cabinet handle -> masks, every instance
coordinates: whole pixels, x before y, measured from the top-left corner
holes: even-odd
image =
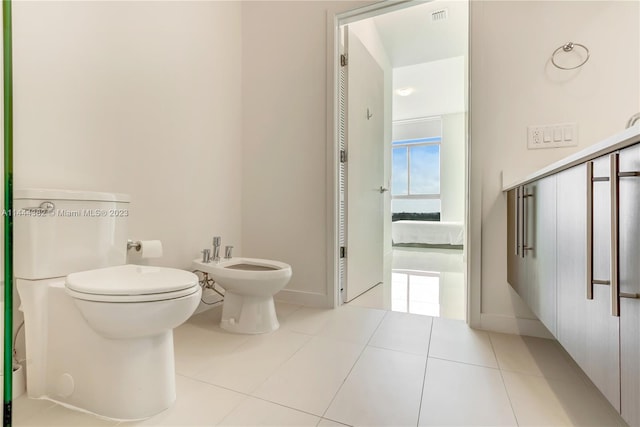
[[[525,244],[525,238],[524,233],[526,217],[525,206],[524,191],[524,187],[519,187],[519,196],[518,209],[519,213],[518,228],[518,240],[519,256],[523,258],[525,257],[525,250],[524,252]]]
[[[635,299],[640,299],[640,294],[634,293],[626,293],[622,292],[618,295],[620,295],[620,298]]]
[[[620,311],[619,268],[619,186],[619,153],[614,153],[610,155],[610,163],[611,177],[610,181],[611,195],[611,265],[610,269],[611,273],[610,281],[611,285],[611,312],[612,316],[620,317]]]
[[[525,255],[525,251],[533,250],[534,248],[533,246],[529,246],[528,224],[529,220],[528,209],[528,199],[534,197],[533,193],[528,194],[524,194],[524,186],[523,188],[523,196],[522,194],[523,202],[523,235],[522,256],[524,259]]]
[[[515,212],[516,212],[515,229],[515,253],[516,257],[520,257],[520,187],[516,187]]]
[[[587,251],[586,264],[586,273],[587,299],[592,300],[594,297],[593,293],[594,285],[609,285],[611,284],[610,280],[598,280],[593,278],[593,259],[594,255],[593,234],[593,229],[594,225],[593,218],[594,207],[593,202],[594,182],[605,182],[609,181],[609,177],[594,177],[594,165],[593,161],[586,162],[587,172],[587,238],[586,245]]]
[[[593,168],[594,166],[592,160],[586,163],[587,171],[587,239],[586,243],[587,253],[586,283],[587,287],[587,300],[593,300]]]

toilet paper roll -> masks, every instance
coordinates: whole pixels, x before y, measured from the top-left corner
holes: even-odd
[[[163,253],[162,244],[161,240],[143,240],[139,242],[141,243],[141,247],[140,254],[141,258],[157,258],[161,257]]]

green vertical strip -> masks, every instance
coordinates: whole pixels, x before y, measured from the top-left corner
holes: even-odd
[[[12,29],[11,0],[3,0],[3,84],[4,94],[3,98],[4,112],[4,236],[4,365],[3,369],[4,375],[3,391],[4,395],[3,416],[3,426],[12,426],[12,409],[13,337],[13,218],[12,214],[13,208],[13,91],[12,68]]]

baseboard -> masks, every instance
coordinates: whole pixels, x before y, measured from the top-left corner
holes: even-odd
[[[278,301],[318,308],[327,308],[327,296],[324,294],[301,291],[296,290],[284,289],[275,295],[274,299]]]
[[[530,336],[551,339],[555,339],[545,326],[539,320],[535,319],[516,318],[516,317],[492,314],[481,313],[480,318],[479,329],[495,332]]]

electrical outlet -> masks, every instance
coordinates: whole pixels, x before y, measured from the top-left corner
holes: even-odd
[[[542,143],[542,137],[543,133],[540,128],[533,128],[532,130],[532,134],[531,138],[533,143],[535,144],[539,144]]]
[[[578,146],[577,135],[577,123],[560,123],[551,125],[532,125],[527,127],[527,145],[528,149],[556,148],[561,147]]]

